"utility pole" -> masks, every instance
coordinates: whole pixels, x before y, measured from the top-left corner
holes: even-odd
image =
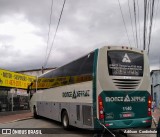
[[[42,75],[44,72],[44,67],[42,65]]]

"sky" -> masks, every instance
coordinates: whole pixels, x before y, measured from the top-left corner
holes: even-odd
[[[0,0],[0,68],[15,71],[43,68],[46,56],[51,48],[51,53],[46,66],[44,67],[58,67],[80,57],[97,48],[107,45],[137,47],[142,50],[143,44],[143,30],[144,16],[143,9],[144,5],[143,0],[138,0],[136,7],[138,38],[138,46],[135,41],[136,37],[135,33],[136,31],[134,25],[134,15],[133,0],[128,1],[128,0],[110,0],[66,0],[66,1],[61,19],[57,33],[53,45],[52,43],[56,28],[59,18],[63,3],[63,0],[53,0],[53,5],[48,46],[47,45],[52,0]],[[151,70],[160,68],[160,53],[159,55],[160,47],[160,14],[159,10],[160,6],[159,2],[155,0],[155,6],[151,39],[149,58]],[[131,13],[131,19],[130,17],[128,4],[130,5]]]

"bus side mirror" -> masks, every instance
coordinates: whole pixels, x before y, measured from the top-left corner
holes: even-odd
[[[29,94],[32,86],[33,84],[32,82],[29,86],[28,84],[27,93],[28,94]]]

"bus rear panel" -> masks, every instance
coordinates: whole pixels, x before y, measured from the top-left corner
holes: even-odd
[[[96,73],[97,73],[96,82],[97,83],[96,87],[97,93],[96,97],[97,105],[97,115],[98,121],[107,127],[112,129],[131,128],[138,128],[151,127],[152,120],[151,113],[151,107],[150,84],[150,76],[147,56],[145,52],[143,51],[125,47],[106,47],[99,50],[98,61]]]

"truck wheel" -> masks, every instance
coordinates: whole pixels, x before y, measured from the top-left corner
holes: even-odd
[[[64,129],[67,130],[69,129],[69,119],[68,115],[66,111],[65,110],[62,114],[62,124]]]
[[[34,105],[33,110],[33,117],[37,119],[40,117],[37,115],[36,107]]]

